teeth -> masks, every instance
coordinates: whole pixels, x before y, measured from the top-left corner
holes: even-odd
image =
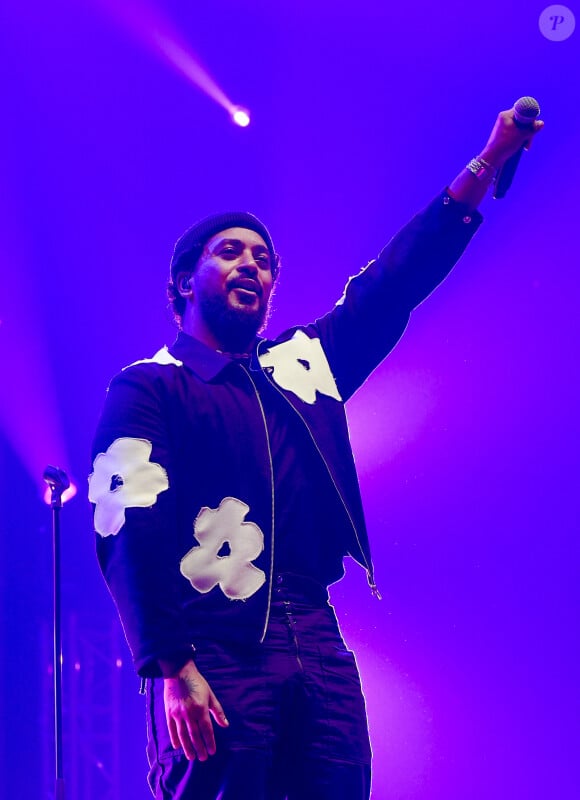
[[[245,291],[250,291],[255,293],[258,294],[258,289],[255,285],[250,285],[234,284],[233,288],[247,290]]]

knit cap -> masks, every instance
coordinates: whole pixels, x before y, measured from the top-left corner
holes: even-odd
[[[227,229],[237,227],[248,229],[258,233],[263,239],[269,251],[271,267],[273,276],[277,275],[279,259],[275,251],[271,236],[265,225],[255,216],[249,212],[237,211],[216,214],[206,217],[192,225],[176,242],[170,266],[170,278],[174,281],[179,271],[192,271],[201,255],[205,245],[215,234]]]

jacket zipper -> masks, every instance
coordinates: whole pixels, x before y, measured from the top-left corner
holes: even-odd
[[[382,596],[375,582],[374,571],[368,562],[366,556],[359,539],[357,530],[349,510],[325,458],[320,449],[309,426],[303,416],[294,406],[274,382],[266,371],[261,368],[264,375],[265,374],[270,384],[286,402],[290,407],[298,416],[307,430],[312,441],[328,473],[336,492],[339,497],[354,533],[358,546],[366,567],[367,579],[372,595],[381,601]],[[259,358],[260,341],[256,353]]]
[[[266,418],[262,402],[256,385],[251,375],[244,365],[240,364],[240,366],[247,376],[253,388],[260,410],[264,426],[270,467],[271,491],[271,549],[267,608],[264,627],[259,642],[263,643],[266,635],[271,609],[273,579],[274,557],[275,521],[275,492],[273,462],[269,435]]]

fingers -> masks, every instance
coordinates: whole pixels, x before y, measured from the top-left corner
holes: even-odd
[[[197,734],[195,741],[196,749],[198,753],[198,758],[202,761],[207,759],[208,755],[214,755],[216,751],[216,746],[213,726],[209,714],[198,721]]]
[[[204,747],[200,747],[199,735],[196,724],[189,721],[187,717],[183,718],[179,717],[176,721],[180,744],[177,747],[181,746],[188,761],[193,761],[197,758],[201,761],[207,760],[207,753]]]
[[[184,752],[189,761],[196,758],[202,762],[207,760],[209,755],[215,754],[215,741],[213,738],[213,730],[211,726],[211,722],[209,716],[200,720],[191,720],[188,716],[184,721],[182,733],[182,742],[184,742]],[[207,729],[209,724],[211,734],[210,738]]]
[[[215,755],[216,747],[212,724],[209,717],[196,721],[186,717],[168,718],[168,727],[171,744],[174,749],[183,749],[186,758],[191,761],[195,760],[206,761],[210,755]]]
[[[183,749],[188,760],[193,760],[196,756],[196,750],[188,721],[178,717],[167,715],[166,717],[171,744],[174,749]]]
[[[220,727],[228,727],[229,723],[222,706],[211,689],[210,687],[209,704],[209,709],[214,719]]]
[[[171,744],[174,749],[178,749],[181,745],[175,722],[170,716],[166,716],[168,729],[170,738]]]
[[[541,131],[544,126],[544,120],[535,120],[534,123],[534,127],[532,133],[532,135],[525,144],[524,147],[525,150],[529,150],[533,143],[535,136]]]
[[[197,759],[204,762],[217,751],[213,726],[209,710],[221,727],[229,725],[224,712],[213,692],[209,699],[208,710],[200,715],[200,709],[189,708],[173,709],[166,716],[169,735],[172,747],[176,749],[183,749],[186,758],[191,761]]]
[[[186,716],[168,720],[168,727],[171,743],[174,749],[183,749],[186,758],[191,761],[197,759],[202,762],[207,760],[209,756],[214,755],[216,751],[216,745],[212,722],[209,716],[196,720]]]
[[[534,120],[532,125],[528,129],[517,126],[514,117],[514,110],[510,109],[499,113],[489,138],[480,155],[497,169],[501,169],[508,159],[523,147],[528,150],[536,134],[543,128],[544,124],[542,120]]]

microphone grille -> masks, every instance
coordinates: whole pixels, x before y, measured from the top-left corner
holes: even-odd
[[[514,105],[514,115],[515,121],[521,125],[531,125],[540,113],[540,108],[536,99],[529,96],[518,99]]]

